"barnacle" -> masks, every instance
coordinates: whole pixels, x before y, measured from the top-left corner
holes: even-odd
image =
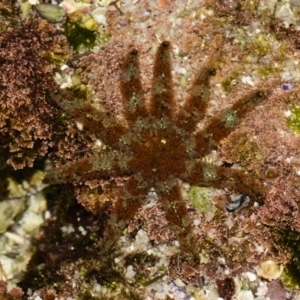
[[[117,219],[122,229],[131,220],[141,206],[145,197],[150,190],[154,189],[165,212],[167,220],[175,231],[183,249],[190,248],[190,243],[193,237],[191,233],[187,207],[181,192],[181,181],[196,186],[221,188],[254,198],[260,197],[263,193],[263,188],[255,177],[238,169],[212,163],[204,158],[217,146],[219,142],[231,133],[247,113],[266,98],[262,90],[254,89],[243,95],[228,109],[208,120],[203,129],[197,130],[197,124],[205,118],[210,97],[209,88],[210,78],[217,72],[213,63],[207,63],[196,76],[188,97],[179,111],[178,110],[172,86],[171,44],[165,40],[158,48],[154,63],[151,98],[149,102],[145,99],[140,77],[138,50],[132,49],[124,59],[122,66],[121,91],[124,110],[124,119],[116,118],[108,111],[101,111],[79,99],[74,99],[74,95],[67,93],[63,96],[55,95],[58,105],[72,116],[107,146],[103,150],[59,168],[54,169],[48,173],[46,181],[51,184],[71,183],[79,188],[105,179],[113,182],[115,178],[123,178],[123,185],[116,187],[114,194],[118,200],[111,204],[112,215]],[[97,183],[90,190],[88,199],[81,200],[83,205],[96,213],[100,205],[95,205],[99,201]]]
[[[283,271],[283,266],[279,264],[272,260],[266,260],[268,261],[261,262],[257,268],[257,274],[261,277],[269,280],[273,280],[279,278]]]

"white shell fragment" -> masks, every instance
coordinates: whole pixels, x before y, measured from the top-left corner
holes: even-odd
[[[127,268],[125,275],[126,278],[130,280],[131,280],[135,277],[136,273],[133,268],[133,266],[129,265]]]
[[[41,17],[52,23],[58,23],[62,21],[65,15],[65,10],[57,5],[51,4],[38,4],[40,5],[36,5],[35,7]]]
[[[274,280],[280,277],[283,271],[283,266],[278,264],[275,262],[271,260],[268,260],[261,263],[257,266],[257,275],[261,277],[268,280]]]
[[[90,9],[91,4],[82,2],[81,1],[69,0],[63,0],[59,5],[60,7],[64,9],[64,11],[68,14],[72,14],[72,13],[85,11]]]
[[[248,278],[250,282],[254,282],[257,278],[257,276],[252,272],[246,272],[245,274]]]

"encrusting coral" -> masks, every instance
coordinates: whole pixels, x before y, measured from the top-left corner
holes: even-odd
[[[204,119],[210,97],[209,90],[210,78],[216,73],[214,63],[208,62],[196,76],[188,98],[179,110],[173,93],[171,69],[171,46],[169,42],[162,42],[157,51],[154,64],[151,98],[148,104],[145,98],[141,82],[137,50],[131,50],[125,58],[122,65],[121,90],[124,113],[124,119],[115,118],[109,111],[101,111],[69,94],[62,96],[58,95],[56,101],[59,106],[98,138],[107,147],[92,156],[84,158],[60,168],[55,169],[48,173],[45,181],[51,184],[71,183],[78,187],[79,191],[90,194],[81,203],[88,209],[97,213],[103,204],[93,194],[101,193],[101,187],[97,191],[97,181],[108,179],[112,181],[116,178],[122,178],[121,187],[113,187],[117,200],[113,202],[111,210],[122,226],[130,221],[136,213],[148,192],[153,188],[162,204],[167,219],[175,231],[182,248],[190,248],[192,239],[187,208],[183,199],[180,185],[181,181],[196,185],[220,188],[226,188],[231,193],[245,194],[259,200],[264,191],[257,179],[249,174],[237,169],[209,163],[204,159],[241,121],[245,115],[266,98],[265,91],[257,89],[250,91],[242,96],[228,109],[211,119],[201,130],[197,129],[198,121]],[[93,186],[88,192],[82,185]]]

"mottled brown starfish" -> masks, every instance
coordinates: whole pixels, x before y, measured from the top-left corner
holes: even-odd
[[[170,43],[166,41],[159,46],[156,54],[153,73],[152,93],[149,106],[146,102],[141,84],[138,52],[134,50],[130,51],[124,60],[122,70],[121,89],[125,121],[117,119],[109,112],[101,112],[79,100],[63,97],[56,97],[58,104],[78,121],[82,123],[86,129],[95,134],[108,147],[95,156],[77,160],[59,169],[52,170],[47,176],[46,181],[50,183],[70,183],[75,184],[95,179],[108,179],[121,176],[129,176],[129,180],[125,183],[114,211],[118,219],[128,223],[142,204],[142,201],[151,188],[154,188],[162,204],[169,222],[175,229],[182,246],[189,244],[189,223],[187,207],[182,198],[180,181],[195,185],[230,189],[241,194],[257,197],[261,193],[261,189],[256,180],[247,173],[239,170],[222,166],[209,165],[203,158],[213,150],[223,138],[227,137],[236,127],[242,118],[257,105],[263,101],[264,95],[260,90],[253,90],[235,102],[233,106],[219,115],[209,120],[202,130],[196,130],[197,124],[204,119],[210,97],[209,88],[210,79],[215,73],[215,69],[211,66],[203,67],[197,75],[190,91],[190,95],[180,110],[176,110],[176,103],[172,86]]]

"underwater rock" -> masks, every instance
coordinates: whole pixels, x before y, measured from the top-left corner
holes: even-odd
[[[52,23],[58,23],[62,21],[65,15],[65,11],[60,7],[58,5],[50,4],[40,4],[35,6],[40,16],[46,20]]]

